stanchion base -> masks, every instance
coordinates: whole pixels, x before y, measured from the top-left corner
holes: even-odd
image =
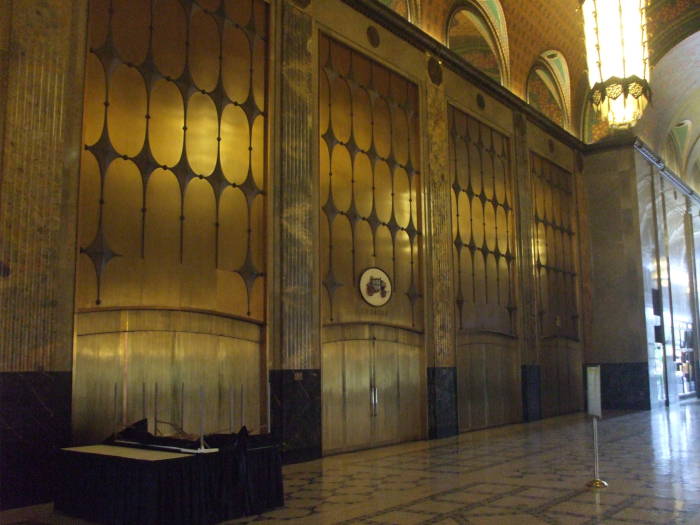
[[[596,479],[589,481],[586,485],[591,488],[602,489],[608,487],[608,483],[600,479]]]

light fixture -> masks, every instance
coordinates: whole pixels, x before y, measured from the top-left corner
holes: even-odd
[[[611,128],[628,128],[634,125],[641,116],[651,96],[648,80],[648,61],[646,19],[646,0],[583,0],[582,6],[587,55],[589,81],[591,85],[590,99],[593,106],[603,120],[607,120]]]

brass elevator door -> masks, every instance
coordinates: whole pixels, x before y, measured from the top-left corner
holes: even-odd
[[[396,344],[381,342],[373,342],[373,383],[375,394],[372,438],[374,447],[397,441],[399,436],[398,428],[399,414],[398,395],[399,373]]]
[[[421,417],[420,349],[397,342],[364,340],[325,342],[322,353],[323,450],[325,454],[367,448],[420,438],[422,432]]]
[[[339,418],[344,416],[345,436],[344,448],[362,448],[366,447],[371,434],[371,396],[370,387],[371,383],[370,358],[371,347],[367,345],[359,346],[354,345],[346,350],[345,359],[345,414],[338,414]]]

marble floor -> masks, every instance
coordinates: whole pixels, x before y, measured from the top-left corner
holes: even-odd
[[[669,411],[641,412],[610,415],[599,423],[601,446],[601,477],[609,482],[609,488],[596,491],[585,487],[592,476],[592,431],[590,422],[582,413],[535,422],[464,434],[457,437],[427,442],[417,442],[379,449],[329,457],[320,460],[284,467],[286,507],[258,516],[227,522],[231,524],[253,523],[344,524],[468,524],[472,525],[589,524],[700,524],[700,401],[691,401]]]
[[[286,507],[257,516],[231,521],[226,524],[430,524],[510,525],[551,524],[700,524],[700,401],[693,400],[671,410],[609,414],[599,424],[601,443],[601,477],[609,482],[609,488],[597,491],[587,488],[585,483],[592,478],[592,425],[585,415],[578,414],[464,434],[441,440],[416,442],[378,449],[334,456],[315,461],[284,467]],[[53,513],[48,520],[25,522],[58,525],[86,523]]]

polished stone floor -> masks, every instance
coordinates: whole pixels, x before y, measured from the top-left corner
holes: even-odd
[[[428,442],[424,441],[336,456],[284,467],[286,506],[259,516],[232,521],[226,524],[407,524],[529,525],[534,524],[700,524],[700,401],[694,400],[669,410],[606,415],[599,425],[601,441],[601,477],[609,482],[609,488],[597,492],[585,486],[592,477],[592,425],[585,415],[579,414],[464,434],[456,437]],[[54,514],[45,523],[64,525],[86,522]]]
[[[371,524],[516,524],[700,524],[700,402],[692,400],[675,409],[611,415],[599,423],[601,443],[601,477],[609,482],[609,488],[597,491],[586,488],[586,482],[592,478],[592,433],[590,421],[582,414],[464,434],[457,437],[428,442],[416,442],[392,447],[330,457],[321,460],[284,467],[286,507],[262,515],[226,523]]]

